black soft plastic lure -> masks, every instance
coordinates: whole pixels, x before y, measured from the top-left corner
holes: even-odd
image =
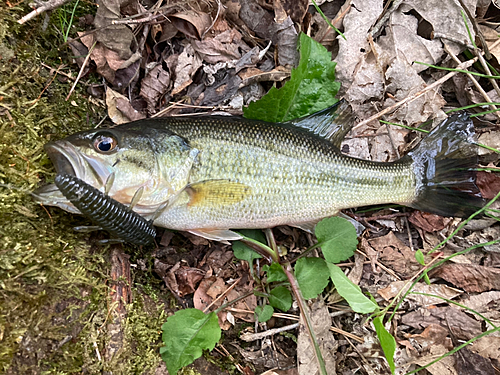
[[[146,245],[153,242],[156,234],[156,230],[152,223],[119,202],[111,198],[95,188],[74,176],[66,174],[58,174],[55,179],[55,184],[62,193],[83,215],[91,220],[100,227],[119,239],[138,245]]]

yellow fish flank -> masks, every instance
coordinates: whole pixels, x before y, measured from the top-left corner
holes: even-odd
[[[283,124],[277,124],[232,117],[172,118],[142,120],[111,128],[77,133],[63,140],[47,144],[46,149],[58,172],[72,174],[124,204],[132,203],[134,211],[147,218],[155,218],[154,225],[176,230],[184,230],[212,239],[224,241],[239,238],[230,228],[266,228],[287,224],[309,229],[320,219],[337,214],[340,209],[376,204],[397,203],[444,215],[466,216],[482,205],[482,199],[476,195],[475,178],[472,169],[476,162],[473,125],[466,113],[459,113],[447,119],[427,136],[414,151],[397,161],[388,163],[373,162],[349,157],[339,151],[341,141],[349,130],[350,114],[348,106],[343,103],[313,115]],[[70,212],[78,212],[52,184],[35,191],[33,195],[43,204],[58,206]]]

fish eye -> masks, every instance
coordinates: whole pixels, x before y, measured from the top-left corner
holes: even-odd
[[[102,134],[98,135],[94,138],[93,145],[96,151],[102,153],[109,153],[115,149],[118,143],[116,139],[112,135],[106,134]]]

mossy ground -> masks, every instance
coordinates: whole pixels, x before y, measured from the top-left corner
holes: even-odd
[[[105,337],[105,322],[108,316],[108,288],[109,268],[107,248],[92,245],[88,235],[75,233],[72,228],[76,225],[89,224],[85,219],[51,208],[45,209],[34,202],[28,192],[54,177],[54,170],[42,147],[47,141],[61,138],[73,132],[93,127],[105,115],[105,108],[92,106],[83,84],[79,84],[69,101],[64,101],[73,81],[53,77],[41,63],[57,68],[62,64],[69,66],[63,70],[76,76],[78,72],[68,59],[72,52],[62,46],[61,34],[55,29],[59,26],[57,10],[47,21],[43,15],[23,26],[15,21],[30,11],[26,1],[14,6],[0,5],[0,184],[4,185],[0,190],[0,373],[15,374],[53,374],[98,373],[113,365],[113,374],[120,374],[153,372],[160,359],[158,352],[160,326],[166,320],[164,296],[158,279],[149,271],[134,271],[134,299],[123,327],[128,343],[111,364],[104,365],[98,358],[97,349],[102,354]],[[135,253],[136,249],[126,249],[133,261],[139,257],[149,260],[147,252]]]

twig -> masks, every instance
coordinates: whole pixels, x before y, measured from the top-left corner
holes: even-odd
[[[90,58],[91,54],[93,50],[96,45],[97,41],[95,41],[89,51],[82,64],[82,66],[77,77],[72,86],[65,100],[66,101],[68,101],[69,98],[73,92],[78,82],[81,77],[86,66]]]
[[[201,36],[201,39],[203,39],[206,34],[212,29],[216,22],[219,16],[221,7],[221,2],[220,0],[216,0],[217,2],[217,12],[215,17],[213,21],[209,27],[205,30]]]
[[[374,38],[375,38],[377,34],[378,34],[382,27],[388,20],[391,15],[399,6],[402,2],[404,0],[394,0],[392,5],[390,9],[385,12],[383,11],[381,16],[376,24],[375,24],[370,32],[370,35]],[[390,2],[386,3],[389,4]]]
[[[481,31],[478,27],[475,18],[470,12],[463,0],[458,0],[462,8],[465,12],[467,16],[473,27],[474,31],[480,40],[482,45],[485,57],[489,60],[491,59],[491,55],[487,45],[484,37]]]
[[[299,327],[299,323],[295,323],[293,324],[277,328],[271,329],[257,333],[245,333],[240,336],[240,340],[241,339],[247,342],[259,340],[264,338],[265,337],[271,336],[279,333],[298,328]]]
[[[464,46],[471,50],[474,50],[474,46],[471,44],[466,41],[468,40],[460,40],[452,36],[441,33],[436,32],[432,32],[432,39],[445,39],[457,44],[463,45]]]
[[[203,310],[204,313],[206,313],[212,306],[223,298],[233,289],[234,289],[241,279],[241,277],[238,279],[228,288],[218,297]]]
[[[35,17],[43,13],[44,12],[57,8],[63,5],[69,1],[70,0],[49,0],[41,6],[28,14],[24,16],[19,20],[17,21],[19,24],[23,24]]]
[[[472,74],[467,73],[468,78],[470,79],[476,88],[481,94],[485,100],[487,102],[492,103],[492,101],[486,92],[481,86]],[[444,44],[444,49],[455,62],[460,63],[460,60],[455,56],[446,43],[442,43]],[[497,106],[493,105],[488,106],[493,110],[497,110]],[[497,113],[498,116],[500,116],[500,113]]]
[[[492,74],[490,69],[483,56],[478,52],[477,48],[473,50],[475,51],[474,52],[479,59],[480,62],[483,68],[487,74],[491,76]],[[492,85],[496,92],[499,97],[500,97],[500,88],[496,80],[497,79],[489,78],[488,79]]]
[[[354,126],[352,130],[357,129],[373,121],[377,120],[383,116],[395,110],[403,105],[408,103],[422,96],[431,90],[437,87],[445,82],[460,72],[452,71],[430,85],[410,96],[409,96],[402,100],[372,116],[367,119],[362,121],[355,126]],[[478,59],[477,57],[459,64],[456,68],[461,70],[466,69],[473,65]]]

